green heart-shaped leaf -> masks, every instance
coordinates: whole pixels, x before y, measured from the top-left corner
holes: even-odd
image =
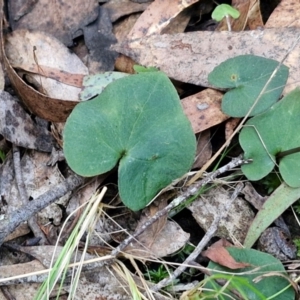
[[[300,147],[300,124],[299,120],[300,112],[300,90],[296,89],[290,93],[264,113],[256,116],[251,119],[246,123],[239,136],[240,143],[245,153],[245,159],[250,158],[254,160],[251,164],[242,166],[242,170],[249,180],[259,180],[271,172],[275,165],[276,157],[279,153]],[[279,170],[282,177],[287,184],[292,187],[300,187],[300,153],[295,153],[282,157],[279,162]]]
[[[184,114],[176,91],[169,79],[162,72],[147,72],[122,78],[112,83],[95,99],[77,105],[67,120],[64,131],[64,152],[68,163],[75,172],[83,176],[92,176],[104,173],[110,170],[119,162],[119,188],[120,196],[125,205],[134,210],[138,210],[144,208],[160,190],[187,172],[193,163],[196,146],[195,137],[188,119]]]
[[[231,89],[224,96],[222,100],[222,108],[223,112],[233,117],[244,117],[249,111],[259,96],[279,63],[277,61],[257,56],[249,55],[242,55],[227,60],[215,68],[208,76],[208,81],[213,85],[220,88]],[[267,86],[266,90],[261,96],[259,100],[251,112],[250,117],[260,113],[261,113],[267,109],[279,99],[288,77],[288,68],[282,64]]]

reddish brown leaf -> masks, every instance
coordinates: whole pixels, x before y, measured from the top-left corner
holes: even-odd
[[[244,268],[248,266],[251,266],[247,263],[238,262],[229,254],[230,253],[226,250],[225,245],[229,247],[230,243],[226,242],[224,246],[224,240],[219,240],[206,250],[206,251],[202,252],[202,255],[207,257],[216,263],[229,268],[232,269],[237,269]]]

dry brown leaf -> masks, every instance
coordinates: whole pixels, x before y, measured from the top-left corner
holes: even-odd
[[[126,247],[125,252],[134,255],[138,256],[140,258],[159,257],[163,257],[174,253],[183,247],[189,239],[190,235],[189,233],[184,232],[180,226],[174,222],[168,220],[154,241],[151,236],[139,236],[139,242],[135,242],[130,245]],[[150,247],[146,246],[150,243]]]
[[[192,167],[192,169],[200,168],[211,158],[212,152],[211,138],[210,134],[210,130],[205,130],[197,135],[197,146],[196,155],[194,163]]]
[[[135,39],[139,38],[153,34],[160,34],[161,32],[171,21],[174,18],[184,9],[197,2],[197,0],[183,0],[179,1],[175,0],[157,0],[152,2],[140,17],[132,29],[128,36],[129,39]]]
[[[232,269],[237,269],[244,268],[249,266],[251,265],[247,263],[237,262],[230,254],[223,243],[223,240],[219,240],[208,248],[207,250],[202,252],[202,255],[207,257],[214,262],[217,263],[222,266]],[[228,247],[228,245],[225,246]]]
[[[185,98],[181,100],[182,106],[184,111],[186,115],[189,119],[192,125],[193,131],[196,133],[203,131],[228,119],[230,117],[226,115],[221,111],[221,102],[223,95],[221,92],[211,89],[207,89],[198,93]]]
[[[12,96],[8,93],[4,91],[0,91],[0,134],[7,140],[19,146],[23,147],[27,149],[35,149],[41,151],[47,152],[51,152],[54,145],[52,136],[45,126],[40,126],[33,121],[16,98]]]
[[[248,53],[281,61],[290,50],[290,52],[284,64],[289,67],[290,73],[287,84],[284,90],[285,94],[297,87],[300,74],[299,62],[300,60],[300,43],[291,51],[299,35],[300,31],[296,28],[275,28],[271,29],[237,32],[194,32],[170,35],[155,35],[115,45],[113,48],[119,52],[130,57],[139,64],[147,66],[153,66],[162,70],[170,77],[177,80],[203,86],[210,87],[208,80],[208,74],[219,64],[229,58]]]
[[[269,18],[265,26],[267,28],[293,27],[300,27],[300,3],[299,1],[291,0],[282,0],[279,4],[275,9]]]
[[[111,20],[113,22],[117,21],[119,18],[135,13],[144,11],[150,4],[149,2],[145,3],[138,3],[128,0],[110,0],[102,5],[102,7],[107,9]]]

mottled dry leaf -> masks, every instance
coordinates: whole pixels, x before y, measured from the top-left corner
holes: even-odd
[[[182,106],[186,115],[189,119],[192,125],[193,131],[196,133],[203,131],[228,119],[230,117],[226,115],[221,111],[221,102],[223,95],[221,92],[211,89],[207,89],[198,93],[185,98],[181,100]]]
[[[211,157],[212,153],[212,148],[211,141],[210,130],[206,130],[198,134],[197,139],[197,149],[194,163],[191,169],[201,168]]]
[[[178,224],[172,221],[167,221],[166,224],[160,232],[153,243],[151,236],[145,237],[144,236],[144,240],[141,236],[139,239],[139,243],[131,243],[134,244],[129,246],[124,250],[128,253],[139,256],[140,258],[159,257],[163,257],[174,253],[183,247],[189,239],[190,235],[189,233],[184,232]],[[151,243],[150,247],[147,247],[147,243]]]
[[[223,240],[219,240],[208,248],[207,250],[202,252],[202,255],[207,257],[214,262],[217,263],[222,266],[232,269],[237,269],[244,268],[248,266],[251,266],[247,263],[237,262],[230,254],[223,244]]]
[[[152,2],[140,17],[132,29],[128,36],[129,39],[134,39],[139,38],[153,34],[159,34],[171,21],[174,18],[184,9],[197,2],[197,0],[184,0],[180,1],[174,0],[157,0]]]
[[[19,146],[23,147],[27,149],[35,149],[40,151],[51,152],[53,145],[53,141],[52,137],[50,133],[47,129],[36,124],[25,111],[16,98],[4,91],[0,91],[0,133],[9,141]]]
[[[114,46],[113,48],[123,54],[129,56],[139,64],[147,66],[153,66],[162,70],[170,77],[177,80],[203,86],[211,87],[207,79],[210,72],[219,64],[229,58],[248,53],[281,61],[294,45],[300,33],[300,30],[296,28],[276,28],[270,29],[239,32],[194,32],[170,35],[155,35],[132,41],[128,41]],[[286,86],[284,90],[284,95],[298,86],[298,80],[300,76],[299,62],[300,60],[300,42],[290,53],[284,63],[290,68],[290,75]]]
[[[269,18],[265,26],[266,28],[270,28],[291,27],[300,27],[300,3],[299,1],[291,0],[282,0],[275,9]]]
[[[97,2],[98,1],[90,0],[83,1],[79,0],[67,1],[69,0],[52,1],[44,0],[39,0],[28,8],[21,7],[17,5],[19,1],[9,1],[9,6],[10,24],[14,30],[18,29],[39,30],[46,32],[54,36],[68,46],[73,45],[73,39],[78,36],[78,32],[85,26],[96,20],[98,13],[99,6]]]
[[[146,229],[142,234],[138,236],[137,241],[130,244],[125,250],[128,253],[132,254],[137,255],[144,258],[151,257],[163,257],[173,253],[177,251],[182,247],[183,247],[188,240],[190,235],[182,230],[179,225],[172,221],[167,221],[167,216],[164,216],[161,218]],[[164,208],[167,204],[167,199],[164,199],[164,201],[160,201],[158,206],[155,204],[150,205],[146,210],[143,215],[140,219],[136,230],[137,230],[158,211]]]
[[[144,11],[150,4],[149,2],[145,3],[136,3],[132,1],[128,0],[110,0],[102,5],[102,7],[106,8],[108,11],[111,21],[114,22],[118,20],[119,18],[135,13]]]
[[[216,236],[230,240],[233,238],[242,243],[244,240],[249,227],[254,218],[254,214],[247,202],[240,197],[237,197],[233,203],[226,217],[220,221],[218,228],[214,236]],[[210,188],[208,192],[202,195],[193,202],[188,208],[192,213],[198,224],[206,231],[209,229],[214,219],[220,214],[220,208],[231,196],[230,192],[221,187]]]

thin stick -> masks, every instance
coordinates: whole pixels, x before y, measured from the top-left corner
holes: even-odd
[[[214,220],[204,236],[200,242],[191,254],[187,258],[169,277],[164,279],[152,287],[151,290],[155,292],[170,284],[179,276],[184,272],[188,265],[191,265],[193,261],[197,258],[204,248],[214,235],[218,228],[219,223],[221,219],[227,215],[228,211],[231,206],[233,202],[241,191],[243,187],[243,183],[238,183],[230,199],[223,204],[220,210],[220,214],[218,214]]]
[[[155,222],[161,217],[180,204],[188,198],[196,194],[201,187],[214,180],[217,176],[244,164],[247,164],[251,162],[250,160],[245,160],[240,156],[235,158],[230,162],[226,165],[220,168],[214,172],[208,174],[207,177],[200,181],[195,183],[189,187],[186,191],[176,198],[167,206],[163,209],[159,211],[150,219],[143,224],[140,229],[126,239],[117,247],[111,252],[111,256],[116,256],[130,244],[134,240],[142,233],[151,225]]]
[[[35,199],[24,205],[17,210],[9,214],[5,215],[5,217],[0,223],[0,246],[1,246],[6,236],[9,234],[18,226],[23,222],[27,220],[42,209],[46,207],[57,199],[63,196],[68,192],[73,190],[78,187],[84,182],[83,178],[77,175],[72,174],[63,182],[57,185],[52,189],[46,192]]]

